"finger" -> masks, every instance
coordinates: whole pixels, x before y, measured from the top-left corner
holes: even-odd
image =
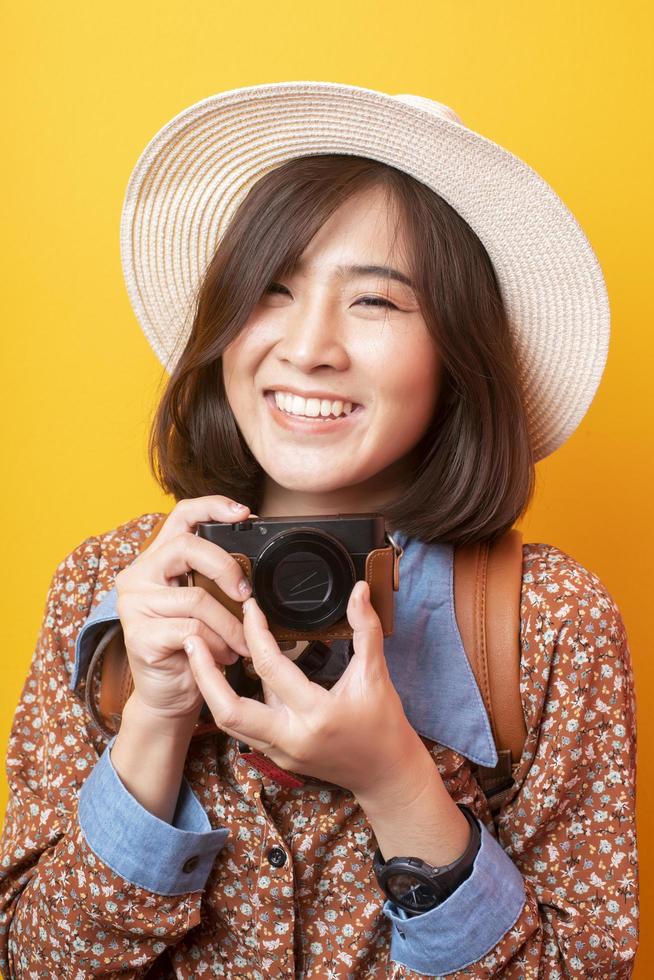
[[[262,745],[275,745],[278,724],[275,710],[262,702],[237,695],[223,674],[216,666],[203,638],[197,636],[187,639],[184,645],[194,678],[211,712],[218,727],[251,744],[257,739]]]
[[[183,532],[175,538],[164,543],[155,551],[146,550],[137,561],[141,571],[147,569],[148,578],[154,583],[170,587],[173,580],[189,571],[194,570],[215,581],[226,594],[238,601],[242,601],[248,596],[240,591],[239,584],[244,575],[241,567],[231,554],[212,542],[189,532]],[[129,591],[132,577],[130,573],[136,566],[136,562],[119,574],[122,582],[121,591]]]
[[[249,748],[253,748],[264,753],[267,753],[272,749],[269,743],[259,740],[227,727],[223,725],[220,725],[221,730],[239,741],[247,744]]]
[[[350,662],[357,668],[365,672],[369,681],[388,677],[388,670],[384,654],[383,631],[380,620],[370,601],[370,586],[363,580],[357,580],[350,596],[346,612],[349,623],[353,631],[352,641],[355,655]]]
[[[244,617],[243,623],[245,640],[249,649],[255,671],[266,685],[288,707],[298,712],[310,711],[315,706],[318,693],[324,690],[317,685],[312,684],[296,664],[282,653],[274,637],[268,628],[266,617],[254,598],[251,597],[243,603]]]
[[[183,588],[171,587],[154,588],[146,592],[127,592],[118,596],[117,610],[121,619],[127,620],[130,615],[140,614],[151,618],[160,617],[170,617],[196,619],[204,623],[212,633],[223,639],[227,646],[245,656],[250,657],[250,653],[245,640],[243,626],[240,620],[201,586]]]
[[[203,623],[197,620],[168,618],[162,619],[154,618],[132,627],[124,626],[124,636],[126,648],[139,654],[146,663],[161,663],[161,653],[166,654],[178,653],[183,649],[185,640],[190,637],[198,637],[202,639],[216,661],[224,665],[232,664],[238,661],[240,655],[228,646],[223,638],[212,631]]]
[[[248,507],[222,495],[210,495],[180,500],[167,518],[153,543],[152,547],[168,542],[183,532],[193,532],[198,523],[206,521],[214,521],[234,523],[243,519],[250,512]],[[234,510],[233,505],[238,503],[239,510]]]

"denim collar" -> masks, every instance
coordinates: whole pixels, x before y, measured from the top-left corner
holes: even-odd
[[[394,633],[384,639],[384,649],[390,675],[411,725],[419,734],[457,751],[473,762],[486,766],[496,766],[498,757],[489,720],[481,694],[465,651],[455,616],[453,584],[454,546],[437,542],[427,543],[395,530],[393,538],[404,550],[400,560],[399,590],[394,593]]]

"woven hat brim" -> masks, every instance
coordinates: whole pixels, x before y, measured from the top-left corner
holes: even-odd
[[[329,82],[302,81],[251,86],[218,93],[183,110],[155,135],[139,158],[128,183],[121,218],[121,260],[130,301],[144,333],[165,369],[171,373],[189,336],[196,290],[207,266],[238,205],[258,178],[289,159],[310,154],[345,153],[376,159],[403,170],[436,191],[469,223],[490,255],[516,340],[536,460],[549,455],[571,435],[585,414],[600,382],[608,353],[610,315],[607,291],[599,261],[575,217],[545,180],[516,155],[459,122],[371,89]]]

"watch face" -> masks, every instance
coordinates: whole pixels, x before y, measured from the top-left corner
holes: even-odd
[[[406,872],[400,872],[386,876],[385,885],[399,906],[417,912],[425,911],[434,907],[436,899],[435,890],[416,876]]]

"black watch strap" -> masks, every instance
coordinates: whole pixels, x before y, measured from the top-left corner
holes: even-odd
[[[475,858],[481,843],[481,832],[477,819],[471,809],[465,804],[456,804],[466,817],[471,829],[470,838],[463,854],[448,865],[436,867],[415,857],[394,857],[385,862],[378,847],[373,858],[373,869],[380,886],[390,900],[410,914],[416,915],[437,906],[453,893],[459,885],[469,877],[472,872]],[[398,892],[398,882],[408,889],[405,898]]]

